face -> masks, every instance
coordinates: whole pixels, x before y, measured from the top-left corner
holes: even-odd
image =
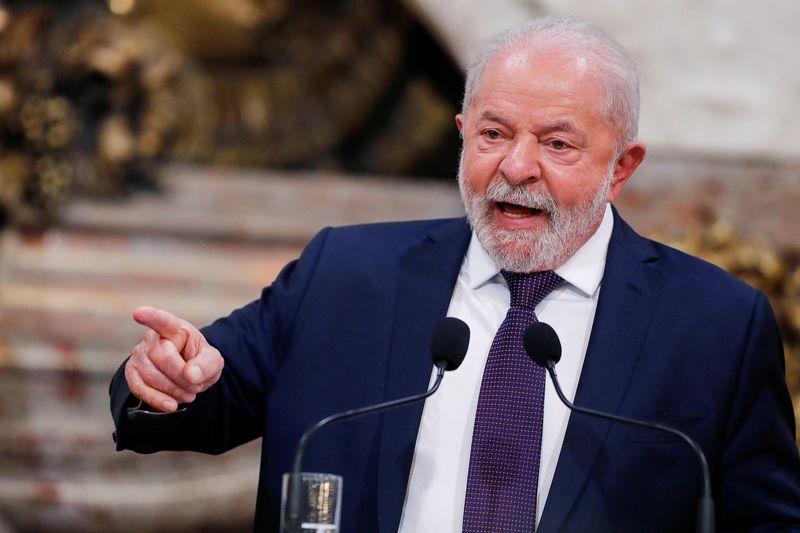
[[[532,271],[558,268],[594,234],[601,221],[606,204],[615,198],[645,155],[644,144],[632,142],[618,150],[615,127],[606,120],[602,112],[605,95],[602,86],[587,72],[585,59],[550,54],[513,51],[500,54],[488,65],[465,116],[455,117],[464,141],[459,170],[459,182],[469,220],[483,246],[501,268],[514,271]]]

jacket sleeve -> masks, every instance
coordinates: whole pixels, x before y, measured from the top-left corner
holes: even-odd
[[[205,327],[201,331],[211,345],[219,349],[226,363],[219,381],[177,412],[168,414],[151,412],[132,396],[125,380],[123,363],[113,377],[110,386],[111,410],[115,425],[114,439],[118,450],[129,449],[143,454],[164,450],[189,450],[215,454],[221,453],[262,435],[266,399],[275,376],[282,364],[285,351],[295,331],[294,317],[302,304],[308,286],[316,271],[330,229],[326,228],[310,242],[299,259],[287,265],[272,284],[263,290],[260,298]]]
[[[722,452],[716,498],[718,505],[718,528],[725,531],[800,531],[800,459],[795,441],[795,422],[791,400],[785,381],[782,343],[774,316],[763,294],[759,293],[751,315],[750,326],[739,369],[738,385],[732,404],[726,431],[725,448]]]

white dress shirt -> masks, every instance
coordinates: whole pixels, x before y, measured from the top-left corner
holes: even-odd
[[[473,428],[483,371],[492,341],[510,306],[510,295],[499,268],[487,254],[473,233],[469,248],[463,261],[447,314],[464,320],[471,329],[470,345],[465,359],[459,369],[446,375],[438,392],[426,401],[417,439],[399,533],[456,533],[461,532]],[[600,228],[565,264],[555,270],[566,282],[545,298],[535,309],[538,319],[550,324],[558,334],[563,349],[557,372],[564,393],[571,401],[574,397],[592,326],[613,223],[611,208],[607,207]],[[537,523],[545,504],[563,441],[570,412],[559,400],[548,376],[546,384],[538,495]]]

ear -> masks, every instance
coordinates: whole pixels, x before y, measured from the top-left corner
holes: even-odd
[[[609,202],[613,201],[623,189],[628,180],[644,159],[646,152],[646,144],[636,141],[627,142],[626,148],[618,158],[614,170],[613,180],[611,188],[611,193],[609,197]]]
[[[463,118],[462,114],[457,114],[455,117],[455,121],[460,134],[461,135],[463,135]]]

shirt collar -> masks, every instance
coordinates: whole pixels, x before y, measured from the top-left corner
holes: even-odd
[[[614,224],[612,211],[609,203],[606,207],[602,221],[596,232],[566,262],[555,270],[557,274],[587,297],[591,297],[599,287],[604,270],[607,252]],[[466,257],[466,270],[469,276],[469,284],[471,288],[475,289],[499,276],[500,269],[489,256],[473,231]]]

